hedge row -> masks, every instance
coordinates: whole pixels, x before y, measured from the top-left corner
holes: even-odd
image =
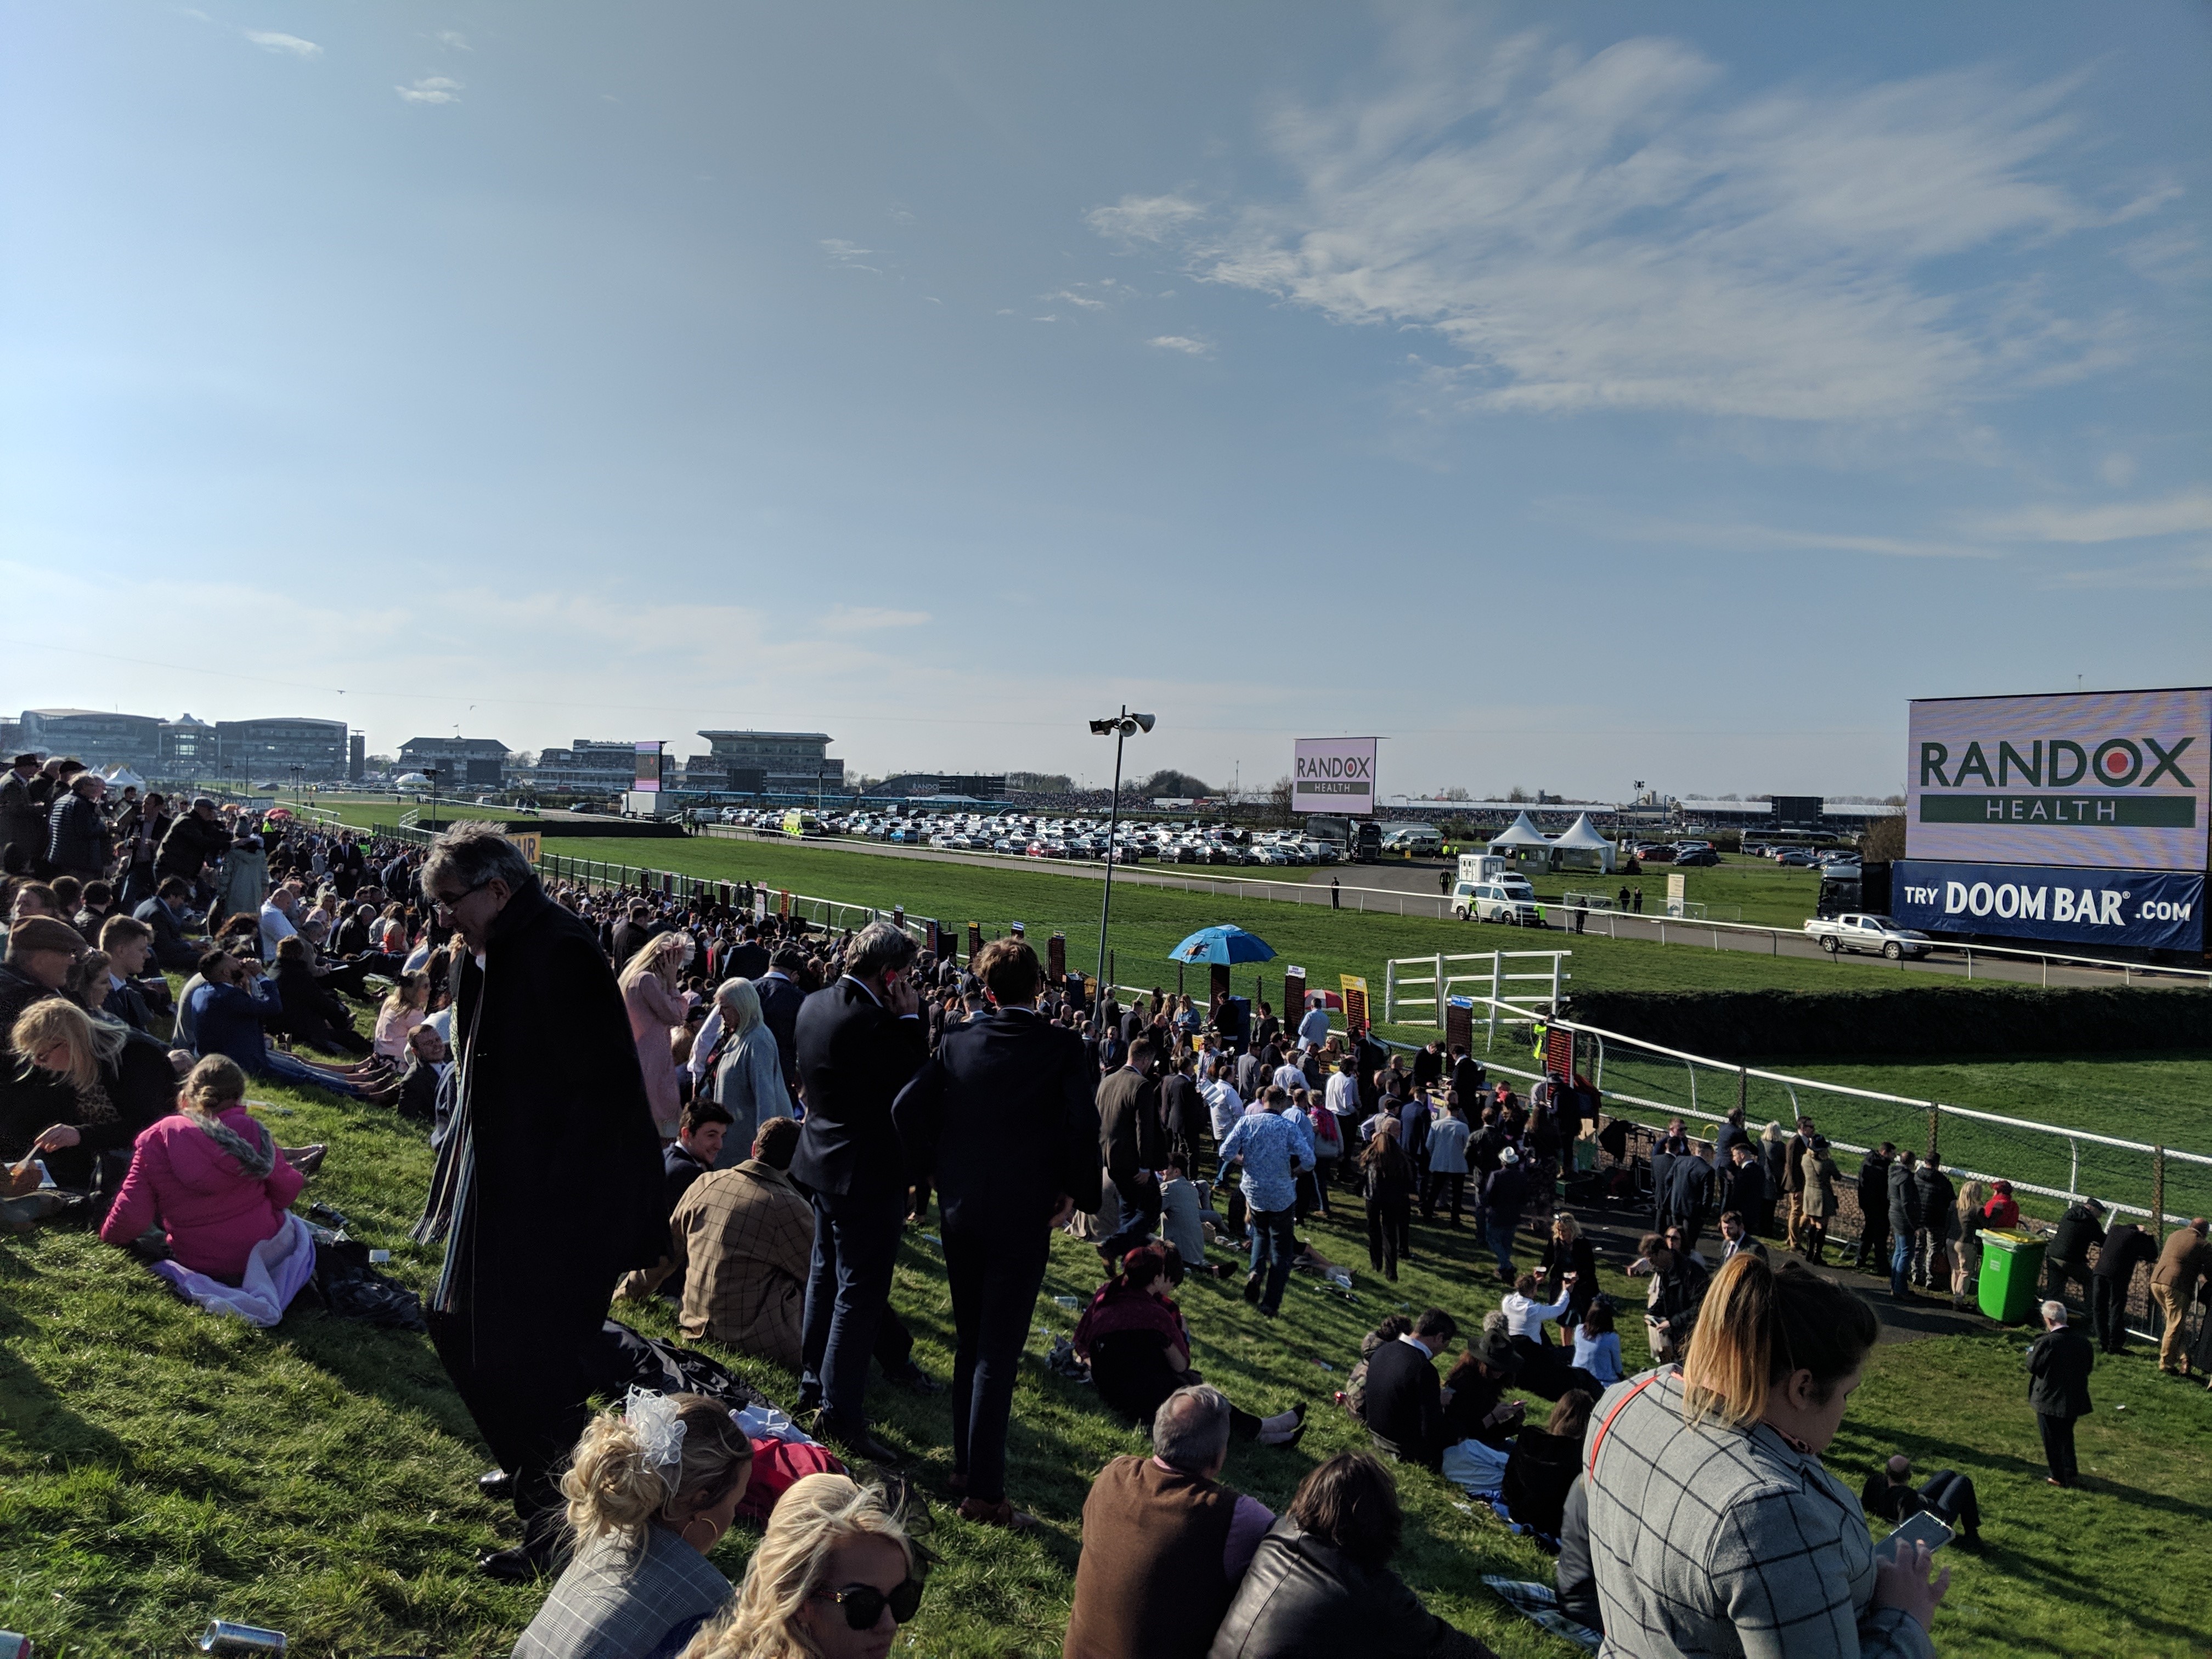
[[[1581,1023],[1703,1055],[1739,1062],[1783,1059],[1853,1060],[1864,1059],[2212,1048],[2212,991],[2188,989],[2051,988],[1962,985],[1850,992],[1733,991],[1693,993],[1580,992],[1572,997],[1568,1017]]]

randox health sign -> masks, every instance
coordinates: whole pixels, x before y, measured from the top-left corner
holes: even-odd
[[[2206,872],[2208,802],[2212,800],[2212,688],[2166,690],[1914,701],[1911,705],[1906,848],[1911,859],[2019,864],[2105,871]]]

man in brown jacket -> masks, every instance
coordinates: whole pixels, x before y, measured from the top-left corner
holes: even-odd
[[[688,1339],[707,1337],[796,1371],[800,1365],[803,1310],[814,1235],[813,1207],[792,1183],[787,1170],[799,1139],[799,1125],[779,1116],[761,1126],[746,1161],[698,1177],[679,1199],[671,1222],[672,1258],[659,1273],[682,1272],[684,1288],[678,1325]]]
[[[2189,1374],[2189,1359],[2182,1344],[2185,1322],[2199,1283],[2212,1273],[2212,1238],[2208,1238],[2208,1219],[2200,1216],[2167,1237],[2151,1277],[2150,1291],[2163,1316],[2159,1370],[2185,1376]]]
[[[1204,1659],[1273,1516],[1261,1504],[1218,1486],[1230,1434],[1230,1402],[1217,1390],[1203,1384],[1181,1389],[1162,1403],[1154,1419],[1152,1455],[1116,1457],[1098,1474],[1083,1509],[1082,1546],[1062,1659]]]

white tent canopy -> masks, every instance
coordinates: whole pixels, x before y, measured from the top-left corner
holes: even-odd
[[[1524,811],[1518,815],[1511,826],[1498,836],[1492,838],[1489,844],[1492,849],[1522,847],[1537,848],[1548,847],[1552,843],[1533,823]]]
[[[1586,813],[1578,816],[1573,824],[1552,842],[1557,864],[1590,866],[1609,872],[1614,868],[1615,846],[1599,833]]]

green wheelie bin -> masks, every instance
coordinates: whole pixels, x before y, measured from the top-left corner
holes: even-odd
[[[2010,1325],[2031,1321],[2041,1299],[2040,1291],[2046,1239],[2021,1231],[1984,1229],[1981,1235],[1984,1249],[1979,1273],[1978,1297],[1980,1311],[1991,1319]]]

